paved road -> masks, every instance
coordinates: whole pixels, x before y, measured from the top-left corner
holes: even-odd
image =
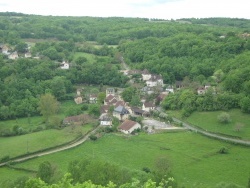
[[[99,127],[99,126],[97,127],[93,130],[87,134],[81,139],[75,142],[58,148],[52,149],[51,150],[38,153],[27,155],[29,156],[21,157],[10,161],[13,162],[20,162],[28,160],[33,158],[42,156],[54,153],[65,150],[75,147],[81,144],[87,140],[90,135],[96,132],[96,131]],[[3,162],[5,163],[0,163],[0,167],[3,166],[4,166],[9,162]]]
[[[236,139],[223,136],[219,135],[215,133],[208,132],[204,130],[201,130],[195,127],[176,118],[173,118],[174,121],[178,123],[182,123],[183,127],[184,127],[190,130],[204,135],[210,137],[225,141],[233,143],[238,144],[249,146],[250,146],[250,141]],[[156,110],[160,111],[158,112],[164,113],[161,107],[157,107]]]

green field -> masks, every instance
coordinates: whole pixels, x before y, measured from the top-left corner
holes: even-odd
[[[74,54],[74,60],[75,60],[79,57],[85,57],[88,61],[89,62],[94,62],[96,57],[96,55],[88,53],[81,52],[77,52],[75,53]]]
[[[7,137],[0,137],[0,158],[5,157],[3,156],[8,156],[12,158],[21,155],[25,154],[28,152],[30,153],[38,151],[47,148],[57,146],[75,139],[77,137],[81,134],[84,134],[91,129],[92,129],[92,125],[86,125],[84,126],[70,126],[65,128],[61,130],[56,130],[54,129],[50,130],[46,130],[29,134],[19,136]]]
[[[184,186],[188,188],[199,187],[205,188],[210,187],[212,188],[220,182],[235,183],[245,187],[248,181],[250,170],[250,152],[249,148],[233,145],[204,137],[198,134],[190,132],[181,132],[177,133],[165,133],[150,135],[142,134],[138,136],[127,137],[108,134],[94,142],[93,141],[89,141],[75,148],[46,156],[41,157],[18,164],[15,166],[35,170],[37,170],[40,163],[47,160],[56,165],[59,171],[66,172],[69,161],[80,160],[83,158],[92,158],[112,162],[131,169],[141,170],[144,167],[153,168],[154,162],[158,157],[164,156],[168,157],[172,168],[172,172],[180,187]],[[15,177],[12,170],[8,170],[5,168],[0,168],[0,174],[4,173],[8,173],[10,177]],[[229,154],[219,154],[218,151],[221,147],[225,147],[229,148]]]
[[[250,140],[250,115],[248,114],[243,113],[239,110],[234,109],[227,112],[228,114],[229,112],[232,121],[231,122],[227,124],[219,123],[217,118],[220,113],[222,113],[221,111],[211,112],[195,112],[191,114],[191,116],[186,119],[186,121],[192,124],[212,132],[225,134],[228,135],[236,136],[246,140]],[[238,132],[236,129],[236,124],[240,122],[243,126]]]

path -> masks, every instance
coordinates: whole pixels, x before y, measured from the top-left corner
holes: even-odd
[[[129,66],[125,63],[124,59],[121,55],[120,59],[122,66],[124,70],[130,70]]]
[[[18,158],[11,160],[12,163],[13,162],[20,162],[28,160],[34,158],[50,154],[65,150],[75,147],[81,144],[87,140],[90,135],[96,132],[96,131],[99,127],[99,126],[97,127],[87,134],[81,139],[73,143],[57,148],[46,151],[41,152],[33,154],[31,154],[27,156]],[[8,162],[0,163],[0,167],[5,165],[10,162],[9,160]]]
[[[183,127],[184,127],[190,130],[201,134],[206,136],[214,138],[225,141],[233,143],[238,144],[249,146],[250,146],[250,141],[236,139],[223,136],[219,135],[215,133],[208,132],[204,130],[201,130],[195,127],[176,118],[173,118],[174,121],[178,123],[182,123]],[[161,108],[162,107],[157,107],[157,110],[161,112],[162,113],[164,113]]]

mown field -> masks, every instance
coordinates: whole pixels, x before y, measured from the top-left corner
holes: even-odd
[[[248,181],[250,170],[250,148],[233,145],[204,137],[198,134],[186,131],[188,132],[170,133],[165,133],[150,135],[142,134],[138,136],[129,137],[122,135],[118,135],[108,134],[96,141],[89,141],[75,148],[61,152],[37,158],[15,165],[15,166],[33,170],[37,170],[40,163],[44,161],[49,161],[57,167],[59,172],[66,173],[69,161],[80,160],[84,158],[89,158],[102,160],[117,164],[132,169],[140,170],[144,167],[153,168],[155,160],[160,157],[165,156],[169,159],[170,165],[174,176],[180,187],[184,186],[188,188],[195,187],[212,188],[221,182],[234,183],[242,186],[246,186]],[[16,172],[12,170],[4,168],[0,168],[0,174],[5,173],[9,174],[9,177],[17,177]],[[221,154],[217,152],[223,147],[227,147],[229,150],[228,154]],[[7,180],[3,177],[2,181]]]
[[[84,126],[70,126],[65,128],[61,130],[51,129],[53,130],[46,130],[28,134],[18,136],[8,137],[0,137],[0,159],[5,156],[9,156],[11,158],[28,153],[30,153],[38,151],[43,149],[52,147],[57,146],[70,141],[73,140],[79,136],[79,135],[84,134],[89,131],[93,127],[90,125],[86,125]]]
[[[227,112],[230,116],[231,118],[231,122],[227,124],[220,123],[218,120],[218,115],[222,113],[222,111],[208,112],[195,112],[191,114],[191,116],[186,119],[186,121],[192,124],[212,132],[225,134],[228,135],[236,136],[246,140],[250,140],[250,115],[248,114],[243,113],[239,110],[234,109]],[[241,129],[237,130],[237,125],[240,124],[240,128]]]

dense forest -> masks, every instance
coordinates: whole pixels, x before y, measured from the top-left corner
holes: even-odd
[[[74,85],[79,84],[111,85],[117,87],[126,87],[128,78],[119,73],[120,67],[119,59],[123,56],[127,64],[134,69],[148,69],[151,73],[161,74],[166,85],[174,85],[176,81],[183,81],[185,90],[168,97],[163,103],[163,107],[167,109],[184,109],[186,116],[195,110],[212,110],[236,108],[240,108],[245,112],[250,112],[250,98],[249,94],[250,82],[249,52],[250,48],[250,21],[243,19],[213,18],[203,19],[163,20],[153,20],[138,18],[122,18],[60,17],[29,15],[17,13],[0,13],[0,43],[7,45],[13,50],[22,55],[28,50],[27,40],[36,40],[35,44],[29,48],[33,57],[37,56],[39,59],[20,58],[13,61],[3,54],[0,57],[0,119],[10,119],[38,114],[37,107],[37,97],[47,92],[51,92],[58,100],[70,99],[74,90]],[[205,85],[207,82],[216,88],[217,95],[213,95],[214,91],[208,92],[203,96],[196,96],[197,87]],[[74,53],[83,52],[99,56],[91,61],[84,57],[75,57]],[[59,68],[61,61],[68,61],[72,63],[72,68],[66,71]],[[93,41],[102,46],[98,48],[88,44],[89,41]],[[115,48],[109,45],[116,45]]]

